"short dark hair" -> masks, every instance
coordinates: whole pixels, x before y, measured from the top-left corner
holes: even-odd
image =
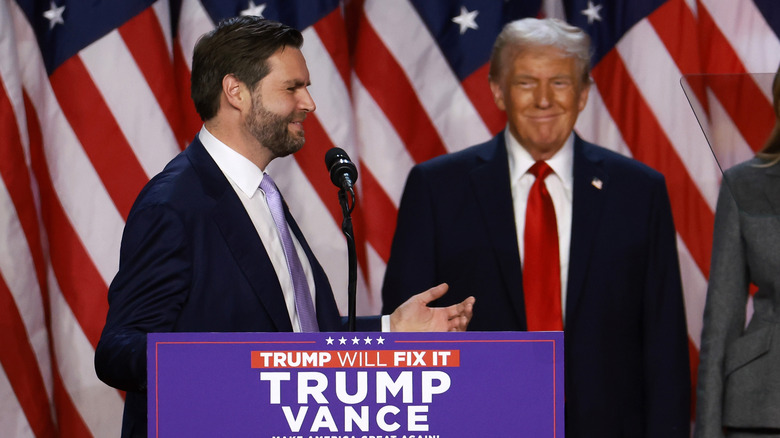
[[[222,87],[222,78],[231,73],[252,89],[270,72],[267,59],[280,49],[289,46],[300,49],[303,43],[303,36],[298,30],[278,22],[254,16],[240,16],[222,20],[215,29],[201,36],[194,48],[191,77],[191,96],[197,111],[203,121],[208,120],[215,116],[219,108],[219,99]]]

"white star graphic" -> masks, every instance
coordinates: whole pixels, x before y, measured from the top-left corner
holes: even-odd
[[[262,4],[256,6],[254,2],[250,0],[247,9],[241,11],[241,16],[257,16],[263,18],[263,14],[265,7],[266,9],[266,4]]]
[[[376,339],[378,345],[383,345],[384,343],[384,338],[380,336],[381,337],[377,338],[377,341]]]
[[[479,12],[476,10],[469,12],[465,6],[461,6],[461,11],[459,16],[452,18],[452,21],[460,26],[460,34],[462,35],[469,29],[477,30],[478,26],[475,20]]]
[[[588,24],[593,24],[594,21],[601,21],[602,17],[600,16],[599,12],[603,6],[600,4],[595,6],[592,1],[588,0],[588,8],[581,11],[583,15],[588,16]]]
[[[347,340],[347,339],[342,336],[339,340],[339,344],[341,345],[345,345]]]
[[[367,336],[364,340],[364,341],[366,345],[370,345],[372,341],[372,339],[371,338]]]
[[[332,345],[334,341],[334,339],[333,338],[329,336],[326,340],[327,344],[328,345]]]
[[[355,337],[352,339],[353,345],[358,345],[360,340],[358,339],[360,338]]]
[[[63,24],[64,26],[64,21],[62,17],[63,13],[66,7],[64,6],[57,7],[53,0],[50,4],[50,9],[44,12],[43,16],[50,21],[50,30],[57,24]]]

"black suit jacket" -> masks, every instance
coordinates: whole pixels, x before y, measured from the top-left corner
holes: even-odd
[[[148,183],[139,195],[128,217],[122,239],[119,271],[108,289],[109,308],[106,324],[96,349],[95,366],[99,378],[111,386],[127,391],[122,437],[146,436],[146,334],[152,332],[290,332],[292,328],[280,285],[269,257],[243,205],[228,181],[197,138],[189,147],[170,162],[165,169]],[[326,275],[311,250],[285,204],[287,222],[304,249],[313,272],[316,290],[316,312],[321,332],[345,330],[345,320],[341,318]],[[359,320],[359,330],[380,330],[378,317]]]
[[[572,229],[566,307],[565,344],[566,435],[570,438],[585,437],[687,437],[689,433],[690,378],[687,334],[676,247],[676,239],[664,177],[643,164],[576,138],[574,144],[574,181]],[[384,309],[393,309],[408,296],[408,291],[424,289],[445,281],[451,289],[436,305],[453,304],[473,294],[477,299],[469,330],[488,331],[526,330],[526,317],[522,287],[522,273],[503,132],[488,142],[420,164],[410,172],[400,206],[397,226],[383,287]]]

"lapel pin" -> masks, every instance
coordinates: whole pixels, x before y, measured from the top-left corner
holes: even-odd
[[[601,190],[603,186],[603,181],[596,177],[594,177],[591,182],[591,183],[596,189]]]

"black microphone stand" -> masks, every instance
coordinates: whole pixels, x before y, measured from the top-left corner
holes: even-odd
[[[349,197],[347,195],[347,190],[341,188],[338,193],[339,201],[343,212],[342,231],[346,238],[348,251],[348,330],[353,332],[356,331],[356,306],[357,284],[357,259],[355,242],[351,217],[351,213],[354,208],[356,202],[356,198],[351,184],[348,191]]]

